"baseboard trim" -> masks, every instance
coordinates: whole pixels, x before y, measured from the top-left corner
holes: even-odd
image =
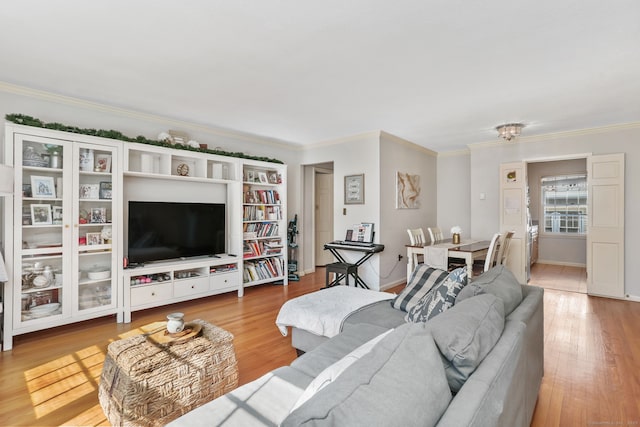
[[[535,263],[538,264],[542,264],[557,265],[564,266],[579,267],[586,268],[586,264],[582,263],[577,263],[567,262],[548,260],[539,260]]]
[[[406,283],[406,280],[402,279],[398,279],[398,280],[388,283],[385,284],[380,286],[380,291],[384,291],[391,288],[401,284]]]

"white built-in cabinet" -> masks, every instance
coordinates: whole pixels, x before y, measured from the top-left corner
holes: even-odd
[[[119,322],[129,322],[134,311],[232,291],[243,297],[245,287],[270,282],[287,283],[287,252],[286,165],[109,139],[19,125],[8,124],[5,128],[4,159],[15,171],[14,197],[5,199],[4,210],[5,259],[11,280],[4,284],[4,350],[11,349],[13,336],[107,315],[115,315]],[[215,197],[227,205],[227,255],[152,263],[139,267],[125,269],[128,201],[141,199],[171,201],[173,197],[186,198],[190,201]],[[249,254],[247,246],[256,251]]]
[[[121,254],[119,246],[114,243],[113,236],[118,235],[121,224],[119,151],[120,144],[106,140],[76,141],[71,134],[8,126],[5,135],[5,159],[15,166],[13,203],[5,203],[5,219],[6,257],[11,279],[5,286],[7,301],[5,314],[4,349],[11,348],[12,336],[111,314],[117,314],[122,319],[118,298],[120,297],[120,272],[118,267]]]

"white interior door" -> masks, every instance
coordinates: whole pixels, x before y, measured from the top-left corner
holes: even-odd
[[[329,251],[324,250],[324,244],[333,240],[333,173],[326,173],[316,172],[315,177],[315,266],[323,266],[334,261],[333,257]]]
[[[500,232],[509,231],[514,232],[509,248],[506,266],[523,285],[528,282],[527,267],[529,258],[527,241],[528,235],[526,191],[527,187],[526,162],[501,163],[500,170]]]
[[[587,160],[588,179],[588,221],[587,244],[587,290],[588,294],[619,298],[624,298],[624,153],[607,155],[589,156]]]

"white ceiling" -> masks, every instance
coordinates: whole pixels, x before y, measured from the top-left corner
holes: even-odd
[[[465,148],[466,144],[497,140],[496,125],[507,122],[525,122],[524,136],[640,121],[640,0],[540,0],[536,1],[388,0],[194,0],[182,2],[163,0],[10,0],[0,6],[0,81],[185,121],[237,130],[305,145],[380,129],[437,151]]]

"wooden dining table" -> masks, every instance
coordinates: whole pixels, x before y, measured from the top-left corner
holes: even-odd
[[[473,239],[463,240],[458,244],[454,244],[451,239],[445,239],[432,242],[422,245],[406,245],[408,262],[407,263],[407,281],[416,266],[414,262],[414,254],[423,255],[426,259],[428,247],[447,249],[447,258],[464,259],[467,269],[468,278],[472,278],[473,274],[473,263],[475,259],[485,258],[491,242],[487,240],[475,240]]]

